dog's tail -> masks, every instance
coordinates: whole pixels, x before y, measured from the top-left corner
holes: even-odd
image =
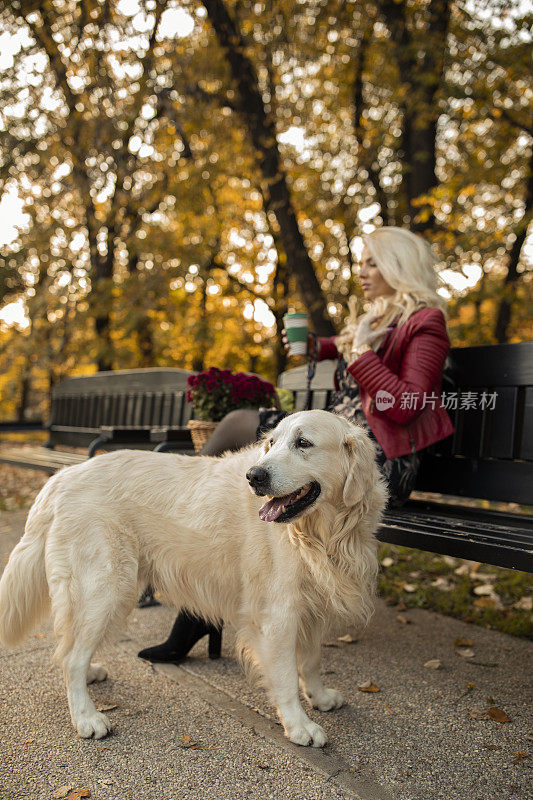
[[[52,522],[53,516],[52,512],[44,508],[39,495],[29,514],[24,535],[12,552],[0,582],[0,642],[9,647],[15,646],[25,639],[34,627],[48,614],[50,605],[44,558],[46,534]]]

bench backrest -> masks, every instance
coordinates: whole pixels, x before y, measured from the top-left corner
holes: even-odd
[[[167,426],[185,426],[192,415],[192,406],[186,400],[187,377],[195,373],[180,369],[153,369],[126,370],[96,373],[92,375],[65,379],[54,387],[49,424],[49,443],[76,446],[87,446],[98,434],[101,426],[142,427]]]
[[[458,409],[448,411],[456,430],[453,435],[425,450],[415,489],[422,491],[527,504],[533,504],[533,342],[461,348],[450,350],[450,366],[447,370],[459,395]],[[312,408],[323,408],[327,406],[333,387],[334,362],[319,363],[312,387]],[[280,379],[281,386],[294,392],[297,411],[304,407],[306,392],[306,366],[284,372]],[[496,392],[494,409],[489,396],[485,409],[481,407],[481,392],[490,396]],[[475,393],[475,401],[461,408],[466,392]],[[444,389],[447,395],[451,388],[446,385]]]

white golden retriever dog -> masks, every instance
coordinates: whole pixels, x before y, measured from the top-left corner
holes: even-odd
[[[30,510],[24,536],[12,552],[0,584],[0,642],[15,647],[51,609],[58,643],[56,655],[63,667],[72,722],[81,737],[103,738],[112,728],[108,718],[96,710],[86,684],[106,677],[106,670],[90,660],[104,641],[121,632],[142,588],[149,582],[170,602],[214,622],[222,619],[236,628],[240,651],[258,668],[289,739],[297,744],[321,747],[327,742],[325,731],[308,718],[300,703],[298,683],[311,706],[325,712],[344,703],[339,691],[324,687],[319,674],[320,644],[325,631],[335,622],[365,623],[371,614],[377,569],[375,533],[387,498],[387,487],[376,465],[374,445],[365,430],[331,413],[317,410],[291,414],[264,441],[223,457],[197,457],[128,450],[106,454],[57,472],[44,486]]]

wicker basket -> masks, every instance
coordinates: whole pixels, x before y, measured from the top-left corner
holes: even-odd
[[[217,422],[197,420],[189,420],[187,426],[190,430],[195,452],[199,452],[206,443],[217,426]]]

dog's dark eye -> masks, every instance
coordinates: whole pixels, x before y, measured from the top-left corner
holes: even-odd
[[[313,446],[313,443],[306,439],[302,437],[299,437],[296,441],[296,447],[300,449],[304,448],[308,448]]]

